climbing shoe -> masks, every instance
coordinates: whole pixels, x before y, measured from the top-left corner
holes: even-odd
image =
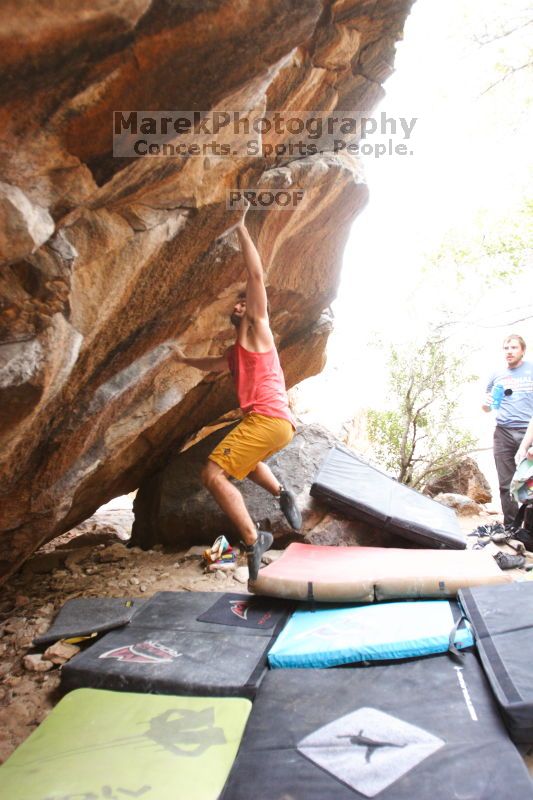
[[[501,570],[505,570],[517,568],[521,568],[525,566],[526,560],[524,556],[507,554],[508,553],[499,552],[493,556]]]
[[[257,578],[260,565],[263,554],[271,548],[273,541],[273,537],[271,533],[263,531],[258,531],[256,543],[249,545],[242,544],[246,553],[250,580],[255,581]]]
[[[279,498],[279,502],[280,508],[287,520],[289,524],[294,530],[299,531],[302,526],[302,518],[301,513],[297,507],[295,495],[289,490],[282,488]]]

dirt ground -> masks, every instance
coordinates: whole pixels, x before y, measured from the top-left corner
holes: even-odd
[[[204,574],[201,556],[203,547],[193,548],[187,552],[164,552],[159,546],[149,551],[124,547],[133,519],[132,511],[122,510],[97,514],[76,528],[36,552],[19,573],[0,589],[0,764],[35,729],[62,697],[59,691],[60,667],[56,665],[46,671],[35,670],[24,659],[28,654],[37,652],[32,646],[33,637],[47,630],[52,620],[66,600],[82,597],[148,597],[159,591],[214,591],[247,592],[247,568],[237,569],[235,573],[223,572]]]
[[[98,513],[70,532],[50,543],[37,552],[8,584],[0,589],[0,764],[37,727],[59,700],[60,666],[29,658],[29,654],[38,652],[32,647],[33,637],[47,630],[52,620],[66,600],[81,597],[148,597],[159,591],[214,591],[247,592],[247,570],[243,563],[235,572],[204,573],[201,556],[203,548],[197,547],[185,552],[165,552],[160,545],[149,551],[125,547],[133,519],[131,510],[112,510]],[[464,532],[471,532],[477,525],[495,520],[494,516],[460,518]],[[521,749],[522,754],[533,777],[533,747]],[[524,571],[514,570],[517,580],[526,578]],[[533,555],[528,559],[533,564]]]

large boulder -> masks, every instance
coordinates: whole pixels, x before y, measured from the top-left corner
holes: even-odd
[[[481,514],[483,510],[479,504],[469,497],[462,494],[449,492],[445,493],[443,492],[435,495],[434,500],[449,508],[453,509],[460,516],[473,516]]]
[[[164,341],[177,336],[193,356],[219,354],[233,336],[226,316],[243,281],[242,260],[231,228],[238,215],[227,207],[228,191],[235,187],[303,191],[302,202],[291,211],[252,212],[248,223],[263,260],[272,310],[272,323],[289,387],[322,369],[330,322],[322,315],[336,295],[344,245],[352,222],[367,200],[367,190],[358,157],[336,149],[329,136],[313,139],[314,153],[289,149],[295,137],[289,130],[265,132],[260,152],[234,156],[228,136],[219,143],[231,148],[227,157],[219,150],[189,157],[130,157],[113,150],[114,110],[238,111],[244,120],[278,110],[348,112],[356,120],[369,114],[383,94],[382,82],[391,74],[395,48],[412,0],[244,0],[237,5],[226,0],[78,0],[74,3],[4,3],[0,31],[0,462],[0,580],[11,573],[41,544],[79,524],[110,498],[135,490],[188,437],[236,405],[228,376],[208,376],[176,362]]]
[[[142,483],[134,501],[134,521],[131,543],[148,549],[158,544],[181,548],[194,544],[210,544],[219,535],[224,533],[233,544],[238,544],[238,533],[200,482],[200,470],[210,452],[234,425],[230,425],[216,431],[193,446],[172,458],[165,467]],[[310,496],[309,491],[320,464],[336,440],[324,427],[314,424],[299,427],[291,443],[266,461],[277,478],[295,493],[303,519],[302,531],[296,534],[292,531],[280,510],[278,500],[249,480],[233,481],[241,492],[253,520],[263,529],[273,532],[277,548],[295,540],[316,544],[347,545],[382,545],[392,543],[392,537],[362,522],[344,519]]]
[[[477,503],[491,503],[492,497],[490,486],[486,478],[474,460],[470,457],[466,457],[446,471],[442,476],[426,485],[424,491],[432,497],[442,493],[448,493],[464,495]]]

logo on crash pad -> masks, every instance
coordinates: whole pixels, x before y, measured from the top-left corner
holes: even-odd
[[[112,649],[100,655],[99,658],[112,658],[124,662],[149,664],[158,663],[170,662],[179,657],[181,653],[159,643],[146,640],[141,642]]]
[[[214,706],[208,706],[199,709],[183,708],[170,708],[147,720],[147,729],[142,733],[105,740],[99,734],[93,743],[64,750],[55,750],[51,755],[43,755],[20,764],[27,768],[54,761],[59,761],[64,758],[81,756],[112,748],[121,749],[130,745],[135,748],[139,745],[144,748],[152,743],[155,754],[163,750],[175,756],[191,758],[199,757],[212,747],[223,745],[228,742],[223,728],[216,724],[216,714]],[[74,795],[61,795],[62,800],[83,800],[97,800],[97,796],[90,792],[84,794],[78,792]],[[132,797],[139,797],[152,788],[148,786],[136,790],[118,789],[119,793]],[[105,786],[103,795],[107,798],[115,798],[115,794],[111,794]],[[147,758],[151,759],[149,749]]]
[[[297,746],[300,753],[343,783],[367,797],[374,797],[445,745],[444,741],[425,730],[379,710],[368,707],[363,707],[318,729],[300,741]]]
[[[358,617],[355,619],[341,619],[336,624],[332,622],[324,623],[318,627],[307,629],[294,636],[294,640],[307,639],[311,636],[314,637],[327,640],[340,638],[352,634],[357,634],[363,636],[366,634],[369,636],[375,631],[375,624],[371,621]]]
[[[249,608],[250,604],[249,601],[235,600],[230,600],[230,608],[231,612],[239,618],[245,620],[247,620]]]

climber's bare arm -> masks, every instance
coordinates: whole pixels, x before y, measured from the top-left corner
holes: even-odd
[[[246,318],[247,324],[240,335],[241,344],[255,351],[268,351],[274,344],[274,339],[270,327],[268,312],[267,295],[264,281],[263,268],[259,254],[243,220],[236,228],[238,235],[244,259],[247,273],[246,298]]]
[[[246,300],[246,313],[250,322],[264,320],[268,322],[267,299],[267,295],[265,287],[262,262],[256,247],[245,225],[244,219],[236,228],[239,239],[247,273]]]
[[[227,360],[225,355],[221,356],[196,358],[194,357],[186,357],[182,349],[177,343],[171,342],[169,344],[173,352],[179,361],[189,366],[191,366],[205,372],[223,372],[229,369]]]

